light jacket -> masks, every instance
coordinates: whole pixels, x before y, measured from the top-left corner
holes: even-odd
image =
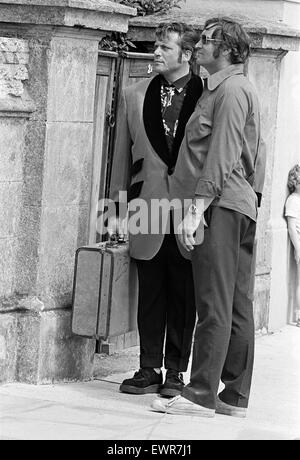
[[[149,212],[147,216],[149,225],[146,233],[129,234],[130,255],[134,258],[148,260],[154,257],[160,249],[168,223],[168,219],[157,234],[151,233],[150,222],[154,228],[159,228],[156,213],[151,212],[151,199],[170,199],[170,179],[173,173],[178,153],[184,134],[186,123],[193,112],[196,104],[202,93],[202,81],[200,77],[193,75],[187,85],[187,90],[181,111],[177,130],[172,152],[169,152],[165,136],[161,113],[161,100],[160,96],[161,82],[161,77],[158,75],[152,78],[141,81],[124,89],[119,109],[115,148],[110,185],[110,198],[118,202],[118,191],[127,189],[128,195],[128,201],[140,198],[144,200],[148,207]]]

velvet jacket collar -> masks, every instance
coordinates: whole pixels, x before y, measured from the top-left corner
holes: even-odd
[[[165,136],[161,113],[161,99],[160,95],[161,85],[161,79],[160,74],[153,78],[149,85],[145,95],[143,110],[143,120],[147,136],[153,148],[168,167],[174,167],[178,156],[178,152],[183,138],[186,124],[194,110],[196,104],[202,93],[203,89],[202,81],[200,77],[192,73],[192,76],[187,85],[187,91],[180,114],[176,136],[173,145],[172,152],[169,152]]]

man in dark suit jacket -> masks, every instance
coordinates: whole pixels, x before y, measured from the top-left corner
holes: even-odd
[[[129,240],[130,254],[136,261],[139,280],[138,326],[140,338],[140,370],[134,374],[133,378],[125,380],[120,387],[121,391],[134,394],[159,393],[166,396],[174,396],[180,394],[184,385],[182,373],[187,370],[195,321],[195,309],[193,279],[190,260],[184,258],[179,251],[173,229],[172,217],[169,210],[165,212],[159,231],[153,231],[160,218],[151,212],[151,203],[155,200],[169,200],[170,179],[174,170],[180,145],[184,134],[185,126],[202,92],[202,79],[192,73],[190,65],[198,35],[194,30],[182,23],[160,24],[157,30],[154,55],[154,70],[158,75],[141,81],[125,89],[120,107],[120,122],[117,127],[117,138],[111,178],[111,198],[117,201],[119,191],[128,189],[128,202],[138,198],[147,206],[147,216],[152,227],[143,232],[131,232],[129,227]],[[164,384],[161,369],[163,365],[167,370]]]

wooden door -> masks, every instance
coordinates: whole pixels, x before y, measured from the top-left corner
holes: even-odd
[[[100,236],[97,231],[98,201],[106,196],[107,180],[107,174],[109,167],[109,148],[112,141],[114,122],[113,116],[114,91],[117,65],[118,61],[118,53],[107,51],[100,51],[99,53],[96,80],[95,96],[94,115],[93,146],[93,164],[90,205],[89,238],[89,244],[101,241]]]
[[[115,136],[115,127],[118,123],[118,106],[122,88],[131,85],[141,79],[153,76],[153,69],[152,64],[153,58],[153,54],[124,52],[120,56],[117,52],[103,51],[99,51],[99,55],[97,71],[95,97],[94,122],[93,145],[93,167],[91,193],[90,208],[89,237],[89,244],[102,241],[101,235],[97,231],[98,204],[101,199],[109,196],[109,189],[110,175],[113,156]]]

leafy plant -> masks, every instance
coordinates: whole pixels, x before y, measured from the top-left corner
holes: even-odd
[[[106,51],[115,51],[119,52],[126,51],[132,51],[132,50],[136,51],[136,47],[131,41],[126,38],[125,34],[116,32],[112,32],[111,34],[104,37],[103,37],[101,41],[100,40],[99,48]]]
[[[118,2],[126,6],[133,7],[137,9],[137,15],[142,16],[149,15],[157,13],[166,13],[173,8],[180,8],[179,2],[180,3],[187,0],[119,0]]]

